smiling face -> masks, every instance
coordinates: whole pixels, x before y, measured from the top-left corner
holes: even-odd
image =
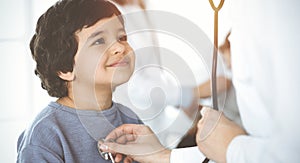
[[[125,32],[124,27],[120,21],[117,16],[113,15],[112,17],[102,19],[92,26],[88,27],[76,32],[78,43],[78,49],[75,57],[74,74],[78,83],[95,84],[95,86],[106,87],[114,87],[119,85],[128,81],[134,69],[134,64],[135,60],[133,50],[129,45],[127,41],[127,37]]]

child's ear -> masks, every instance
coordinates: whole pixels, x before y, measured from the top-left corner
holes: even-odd
[[[58,74],[59,77],[64,80],[69,81],[73,81],[75,79],[75,75],[73,71],[71,72],[66,72],[66,73],[59,71]]]

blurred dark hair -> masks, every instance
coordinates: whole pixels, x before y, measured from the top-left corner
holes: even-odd
[[[41,85],[43,89],[47,90],[49,95],[53,97],[64,97],[68,95],[67,82],[58,77],[58,72],[73,72],[74,58],[78,48],[78,43],[74,32],[93,25],[101,19],[110,17],[113,15],[119,16],[120,22],[124,23],[119,10],[111,3],[105,0],[61,0],[48,9],[39,19],[36,26],[36,31],[30,42],[30,48],[33,58],[36,62],[35,74],[41,79]]]

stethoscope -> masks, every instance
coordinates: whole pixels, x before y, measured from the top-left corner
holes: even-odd
[[[97,143],[97,148],[100,155],[103,159],[108,161],[109,160],[113,163],[115,163],[114,159],[111,152],[105,152],[100,149],[100,145],[101,144]],[[100,140],[104,141],[102,142],[105,142],[105,139],[104,138]]]
[[[212,66],[211,83],[212,95],[213,107],[215,110],[219,110],[218,105],[217,86],[216,74],[217,68],[218,42],[218,12],[222,7],[224,3],[225,0],[220,0],[220,2],[218,6],[216,7],[213,1],[214,0],[209,0],[209,2],[211,6],[214,11],[214,42],[213,57]],[[101,151],[100,147],[98,145],[98,149],[101,156],[103,158],[106,160],[109,160],[113,162],[111,163],[115,163],[112,154],[109,152],[105,152]],[[205,159],[202,163],[208,163],[210,159],[206,158]]]
[[[217,69],[217,64],[218,46],[218,12],[222,7],[224,3],[225,0],[220,0],[220,2],[218,6],[216,7],[213,1],[214,0],[209,0],[209,2],[211,6],[214,11],[214,41],[213,58],[212,66],[211,83],[212,95],[213,107],[215,110],[219,110],[218,105],[217,87],[216,73]],[[209,161],[208,157],[207,159],[206,157],[202,163],[208,163]]]

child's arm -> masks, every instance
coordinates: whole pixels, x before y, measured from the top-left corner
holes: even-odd
[[[30,163],[37,162],[41,163],[45,162],[62,163],[64,162],[62,158],[56,154],[46,149],[39,146],[32,145],[28,145],[20,151],[18,155],[17,162],[18,163]]]

